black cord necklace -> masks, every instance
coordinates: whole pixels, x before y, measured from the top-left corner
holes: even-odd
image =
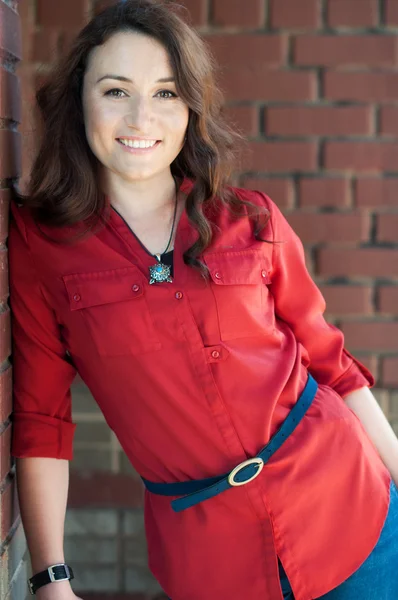
[[[149,267],[150,276],[149,280],[149,284],[168,282],[170,283],[174,282],[171,276],[171,269],[169,265],[164,264],[161,260],[161,254],[156,254],[152,255],[159,261],[156,264]],[[171,231],[169,240],[165,250],[162,254],[166,254],[172,240],[176,220],[178,201],[178,192],[177,183],[174,177],[176,188],[175,202],[174,213]]]

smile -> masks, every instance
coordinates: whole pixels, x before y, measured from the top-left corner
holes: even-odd
[[[117,142],[119,142],[125,146],[136,149],[146,149],[153,148],[158,142],[158,140],[135,140],[123,138],[118,138]]]

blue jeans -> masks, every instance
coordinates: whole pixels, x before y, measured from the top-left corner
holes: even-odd
[[[398,491],[396,485],[391,481],[390,492],[390,504],[386,520],[379,539],[374,549],[362,565],[346,580],[336,588],[316,600],[352,600],[357,597],[363,600],[392,600],[398,598]],[[281,585],[285,600],[295,600],[289,582],[281,564],[279,563]]]

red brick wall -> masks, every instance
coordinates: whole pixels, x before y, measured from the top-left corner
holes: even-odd
[[[15,476],[15,466],[10,459],[10,446],[11,424],[10,426],[12,375],[9,358],[11,353],[10,317],[8,302],[7,236],[8,230],[8,217],[11,181],[20,175],[21,170],[20,147],[21,143],[20,135],[16,130],[21,117],[19,82],[15,72],[21,57],[21,41],[20,20],[18,14],[19,3],[0,0],[0,533],[1,537],[0,580],[0,596],[4,599],[9,591],[12,598],[26,598],[27,559],[26,546],[19,515],[16,495]]]

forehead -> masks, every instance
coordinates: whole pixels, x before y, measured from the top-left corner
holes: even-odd
[[[155,39],[142,33],[130,31],[116,33],[100,46],[95,47],[89,55],[86,73],[88,76],[93,75],[99,75],[110,72],[119,74],[127,77],[131,76],[135,73],[143,73],[156,75],[161,72],[163,78],[166,75],[172,75],[172,70],[168,54],[163,45]]]

